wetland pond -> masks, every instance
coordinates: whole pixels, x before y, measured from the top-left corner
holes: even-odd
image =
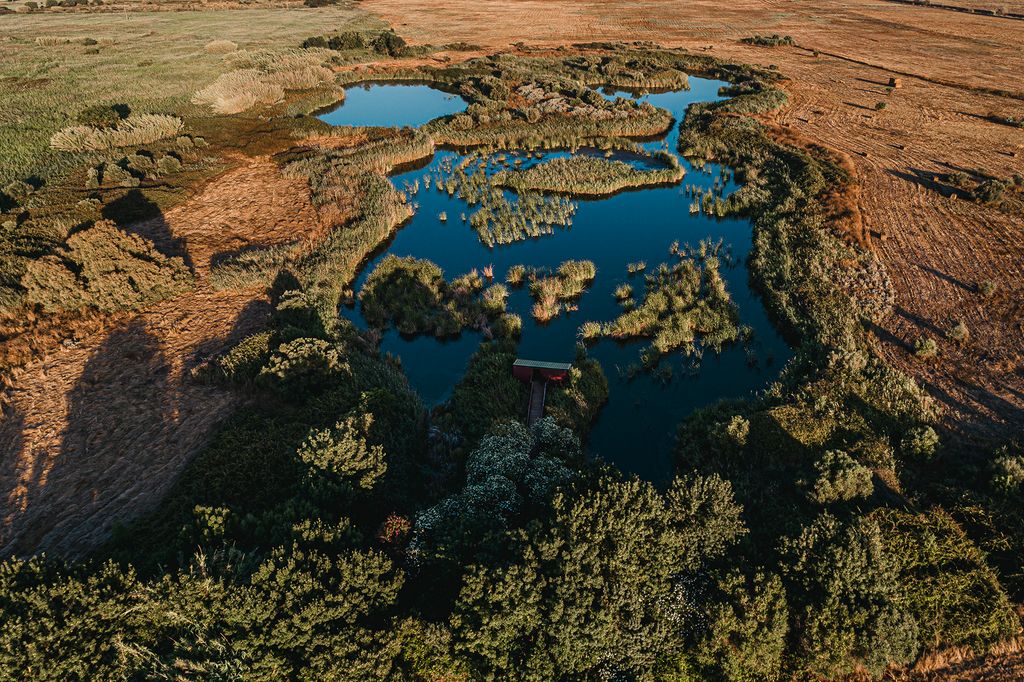
[[[703,240],[722,241],[730,258],[723,259],[721,274],[739,314],[740,323],[753,330],[749,342],[727,344],[719,354],[708,349],[699,361],[678,352],[663,357],[659,371],[628,372],[650,339],[620,343],[607,337],[589,346],[588,354],[600,362],[609,381],[609,398],[590,431],[588,449],[625,472],[662,483],[672,475],[671,453],[677,425],[695,410],[724,398],[747,398],[773,380],[791,353],[750,284],[746,263],[753,235],[748,219],[718,218],[692,211],[695,192],[715,192],[721,197],[738,188],[727,169],[710,164],[698,169],[682,159],[687,174],[679,184],[624,191],[602,199],[571,198],[575,211],[569,228],[556,227],[547,234],[488,247],[462,217],[479,209],[438,187],[438,181],[460,165],[484,169],[488,174],[570,156],[570,152],[506,152],[469,160],[460,152],[439,149],[427,165],[393,174],[392,181],[417,207],[414,217],[362,267],[352,287],[357,296],[369,274],[386,255],[410,256],[435,262],[448,278],[493,266],[494,282],[504,282],[510,265],[555,269],[566,260],[590,260],[596,265],[597,277],[578,301],[578,308],[541,325],[531,315],[533,303],[527,286],[510,289],[506,311],[520,315],[523,324],[518,357],[536,360],[569,362],[575,357],[579,326],[587,321],[611,321],[624,311],[613,294],[617,286],[629,282],[641,297],[645,273],[627,274],[627,264],[645,260],[649,272],[660,263],[670,262],[670,244],[697,246]],[[406,338],[392,327],[383,334],[381,350],[399,357],[410,382],[429,407],[445,401],[484,337],[469,329],[457,337],[443,340],[427,335]],[[349,90],[345,104],[320,118],[336,125],[400,126],[445,106],[464,105],[461,99],[425,86],[372,85]],[[668,149],[677,155],[678,124],[690,103],[719,100],[720,81],[691,78],[689,90],[647,94],[637,98],[672,112],[676,122],[663,138],[641,143],[648,152]],[[617,152],[614,157],[641,168],[651,158]],[[358,327],[367,327],[358,303],[344,312]],[[605,91],[604,97],[632,97],[627,93]],[[604,152],[582,149],[575,153],[605,156]],[[358,103],[359,112],[342,115],[347,107]],[[505,191],[509,201],[516,201],[516,193]],[[395,88],[408,88],[400,99]],[[377,118],[365,121],[367,111]]]

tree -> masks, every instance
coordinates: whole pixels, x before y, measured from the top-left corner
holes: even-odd
[[[562,493],[555,497],[553,517],[545,527],[535,527],[518,535],[518,555],[512,564],[502,568],[478,567],[466,580],[452,620],[458,646],[483,679],[552,679],[562,677],[649,676],[660,656],[677,649],[696,616],[689,599],[688,580],[709,559],[721,555],[745,530],[729,484],[718,477],[677,479],[666,494],[659,494],[651,484],[635,480],[623,482],[605,478],[592,491],[574,498]]]
[[[857,497],[869,497],[873,491],[872,474],[870,469],[858,463],[845,452],[838,450],[828,450],[815,465],[817,476],[812,493],[813,499],[822,504],[851,500]]]
[[[820,516],[797,537],[784,541],[781,550],[788,590],[795,607],[798,656],[808,672],[830,678],[852,673],[860,666],[876,677],[891,663],[904,664],[913,660],[918,650],[918,625],[904,605],[896,566],[886,553],[878,523],[865,517],[843,523],[829,513]]]
[[[766,682],[780,679],[782,671],[782,659],[785,648],[789,616],[784,588],[778,576],[758,572],[750,578],[735,570],[721,577],[713,594],[702,600],[707,629],[697,648],[696,660],[701,667],[715,677],[734,682]]]
[[[509,529],[539,515],[548,505],[556,488],[575,478],[572,466],[578,464],[582,456],[579,440],[571,431],[559,426],[550,418],[541,419],[529,429],[517,422],[504,423],[485,436],[466,460],[466,482],[463,488],[417,516],[412,552],[424,561],[441,560],[459,561],[471,555],[480,557],[483,551],[494,550],[501,536]]]

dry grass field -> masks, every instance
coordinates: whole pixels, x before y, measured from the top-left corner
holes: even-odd
[[[860,185],[860,209],[873,246],[885,263],[896,288],[895,313],[874,331],[882,354],[920,380],[947,410],[946,424],[964,446],[987,445],[1024,429],[1024,217],[958,199],[933,178],[963,168],[1005,177],[1024,170],[1024,131],[985,120],[988,114],[1017,115],[1024,113],[1024,24],[1011,20],[873,0],[810,2],[649,2],[451,1],[367,0],[363,6],[381,15],[409,38],[423,42],[465,41],[498,50],[518,41],[551,46],[593,40],[648,40],[760,65],[775,65],[792,80],[786,85],[792,101],[776,119],[780,126],[850,157]],[[743,37],[775,33],[792,36],[798,47],[755,47],[739,42]],[[938,359],[926,362],[912,356],[913,343],[921,337],[935,338],[941,348]],[[969,341],[960,344],[944,337],[959,320],[971,331]],[[986,279],[998,285],[992,298],[982,297],[975,288]],[[889,78],[901,78],[902,88],[888,91]]]
[[[237,394],[194,381],[190,373],[199,363],[263,325],[270,308],[261,290],[213,291],[206,281],[212,256],[248,246],[287,242],[312,232],[319,223],[304,183],[283,178],[268,157],[249,159],[210,181],[198,195],[157,219],[138,223],[133,228],[158,243],[177,243],[185,250],[200,280],[197,290],[169,299],[138,313],[100,320],[77,341],[49,349],[42,358],[19,370],[8,393],[4,419],[0,424],[0,488],[5,496],[0,543],[3,553],[28,551],[41,546],[61,555],[77,556],[106,539],[115,522],[133,519],[157,503],[216,425],[238,405]]]

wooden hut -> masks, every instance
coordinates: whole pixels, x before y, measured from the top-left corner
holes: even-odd
[[[563,363],[517,359],[513,364],[512,372],[514,377],[530,384],[530,398],[527,413],[527,426],[531,425],[539,419],[543,417],[546,398],[546,389],[548,381],[561,382],[567,378],[571,363]]]

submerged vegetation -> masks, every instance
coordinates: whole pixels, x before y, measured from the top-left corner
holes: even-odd
[[[651,46],[592,44],[565,51],[522,51],[439,66],[399,66],[391,76],[439,83],[470,101],[469,110],[413,131],[367,129],[357,144],[318,143],[315,134],[277,158],[286,177],[305,180],[323,229],[315,239],[227,254],[213,262],[211,282],[221,288],[263,287],[273,307],[268,325],[202,365],[194,376],[244,398],[153,511],[123,527],[86,562],[9,558],[0,565],[0,671],[14,679],[529,679],[771,680],[882,674],[941,647],[971,647],[978,653],[1021,632],[1011,600],[1024,596],[1020,567],[1024,465],[1016,449],[1003,449],[982,467],[945,457],[930,398],[871,351],[864,325],[885,310],[849,295],[840,284],[848,271],[871,272],[871,256],[834,235],[831,199],[853,181],[828,154],[783,143],[753,117],[784,102],[776,73]],[[680,128],[679,151],[691,159],[731,164],[744,186],[730,197],[714,199],[716,213],[749,216],[755,229],[750,275],[798,352],[776,381],[751,399],[720,403],[689,416],[679,429],[672,481],[660,490],[584,455],[589,426],[609,395],[604,371],[581,347],[565,380],[548,385],[546,418],[524,427],[528,388],[511,374],[522,320],[504,312],[507,289],[474,272],[448,282],[433,262],[388,256],[369,277],[359,297],[368,321],[409,333],[453,334],[467,326],[489,329],[447,401],[428,413],[394,359],[380,355],[375,329],[361,333],[338,315],[338,305],[364,259],[415,211],[415,191],[390,184],[388,171],[432,154],[436,144],[575,149],[610,137],[663,132],[671,123],[667,112],[625,100],[608,102],[591,87],[684,87],[688,71],[730,80],[732,100],[691,106]],[[183,260],[157,253],[153,244],[95,216],[65,226],[27,216],[39,187],[27,182],[5,188],[5,269],[30,276],[11,308],[131,310],[189,289],[192,276]],[[695,250],[672,248],[673,261],[651,269],[634,262],[616,296],[625,309],[615,320],[583,324],[584,339],[648,337],[647,365],[669,352],[719,348],[744,336],[722,276],[725,249],[708,243]],[[479,209],[465,220],[490,245],[569,226],[573,202],[540,191],[608,188],[639,171],[596,159],[506,171],[530,185],[514,200],[464,167],[425,181],[423,189],[457,194]],[[548,318],[584,292],[596,275],[593,263],[569,260],[551,274],[513,266],[505,281],[528,287]],[[314,59],[410,54],[404,41],[343,32],[306,40]]]

